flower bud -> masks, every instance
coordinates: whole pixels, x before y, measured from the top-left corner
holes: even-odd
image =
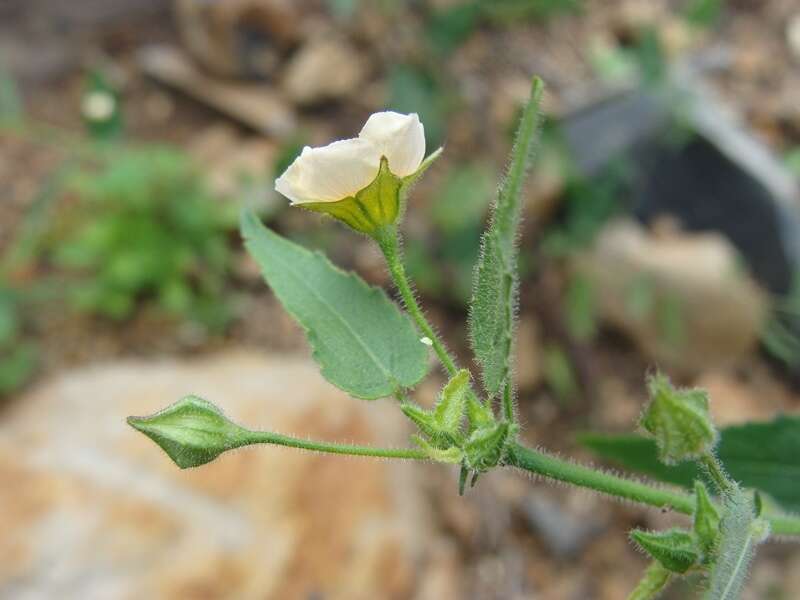
[[[248,431],[229,421],[217,407],[207,401],[195,396],[187,396],[164,410],[148,417],[129,417],[127,421],[130,425],[150,438],[163,449],[180,468],[196,467],[212,461],[225,451],[247,444]]]
[[[660,460],[666,464],[674,464],[684,461],[698,458],[713,449],[718,437],[717,431],[710,418],[708,396],[704,390],[694,389],[680,390],[673,387],[664,375],[654,375],[648,382],[650,401],[641,418],[641,426],[654,437],[658,447]]]

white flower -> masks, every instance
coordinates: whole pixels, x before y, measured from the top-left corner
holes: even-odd
[[[102,91],[92,91],[84,96],[81,103],[81,108],[84,116],[91,121],[104,121],[108,119],[113,115],[116,103],[114,97],[109,93]]]
[[[399,179],[413,175],[421,166],[425,152],[424,128],[417,114],[404,115],[396,112],[387,111],[371,114],[357,138],[338,141],[319,148],[305,147],[301,154],[275,182],[275,189],[296,204],[327,202],[336,202],[355,195],[373,182],[378,174],[382,157],[386,158],[390,172]]]

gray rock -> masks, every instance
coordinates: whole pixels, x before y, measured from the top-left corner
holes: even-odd
[[[356,96],[361,93],[368,70],[368,65],[363,54],[358,52],[347,40],[333,36],[324,36],[320,38],[312,38],[294,55],[286,66],[283,81],[283,88],[289,99],[300,105],[312,105],[331,100],[338,100],[352,95]]]
[[[521,506],[524,518],[533,531],[538,535],[542,542],[557,559],[565,559],[573,557],[580,553],[589,541],[605,529],[604,519],[574,513],[551,498],[543,494],[531,494],[523,502]]]
[[[314,594],[327,600],[410,599],[429,573],[424,569],[426,544],[435,540],[414,465],[402,462],[327,456],[274,447],[247,448],[231,453],[204,467],[180,472],[152,442],[125,425],[126,415],[152,413],[188,393],[198,393],[215,402],[233,419],[248,426],[321,439],[388,445],[406,444],[406,422],[393,403],[368,403],[350,398],[324,382],[309,359],[272,356],[258,352],[236,351],[191,361],[123,362],[69,372],[36,388],[6,409],[0,426],[0,525],[0,599],[33,600],[44,598],[307,598]]]

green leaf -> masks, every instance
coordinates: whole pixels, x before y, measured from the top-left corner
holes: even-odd
[[[429,458],[436,461],[453,464],[459,464],[463,459],[463,451],[455,445],[444,449],[436,447],[420,436],[412,435],[412,439],[417,446],[426,453]]]
[[[303,327],[323,376],[334,385],[358,398],[375,399],[391,395],[402,388],[412,387],[424,377],[428,368],[427,347],[421,343],[412,323],[385,294],[381,289],[369,286],[357,275],[340,270],[319,253],[313,253],[264,227],[252,212],[244,212],[242,220],[242,231],[247,249],[260,266],[265,279],[285,308]]]
[[[409,419],[413,421],[431,444],[438,449],[445,449],[455,445],[460,445],[463,441],[461,430],[470,394],[470,374],[465,368],[455,374],[445,386],[435,407],[431,411],[425,410],[410,402],[403,402],[400,409]]]
[[[637,586],[628,597],[627,600],[652,600],[657,597],[668,585],[672,576],[672,572],[662,566],[658,561],[654,561],[647,569]]]
[[[695,499],[696,505],[693,520],[693,530],[699,542],[702,549],[707,557],[711,555],[716,547],[719,535],[720,517],[719,513],[712,501],[704,484],[700,481],[695,481]]]
[[[745,487],[761,490],[787,510],[800,511],[800,466],[797,459],[800,454],[800,416],[782,416],[772,421],[722,428],[716,453],[731,477]],[[599,455],[623,466],[665,482],[691,488],[695,479],[700,478],[700,472],[693,464],[685,463],[675,466],[667,466],[659,463],[655,441],[636,435],[582,434],[578,440]]]
[[[698,561],[699,555],[695,547],[695,540],[689,532],[679,529],[672,529],[661,532],[651,532],[640,530],[631,531],[630,536],[633,541],[666,569],[676,573],[684,573]]]
[[[484,387],[492,397],[499,392],[509,376],[514,322],[518,291],[517,256],[516,240],[519,228],[523,203],[523,185],[538,138],[540,119],[539,109],[543,91],[543,82],[536,77],[533,82],[530,100],[525,108],[517,133],[506,178],[501,185],[492,212],[491,223],[483,236],[481,254],[474,273],[473,296],[470,309],[469,326],[472,345],[482,369]]]
[[[461,368],[449,381],[442,390],[441,397],[434,410],[434,417],[439,428],[450,435],[455,437],[459,433],[464,415],[467,398],[470,388],[470,374],[468,370]]]
[[[441,436],[441,432],[438,427],[433,415],[428,411],[410,402],[403,402],[400,407],[402,412],[412,421],[427,438],[435,443],[437,447],[441,445],[440,442],[446,442],[446,440],[440,440]]]
[[[755,508],[752,497],[737,487],[726,498],[724,504],[724,514],[720,527],[720,537],[717,556],[711,572],[709,588],[704,600],[735,600],[740,597],[748,572],[749,566],[755,552],[755,547],[768,536],[768,524],[755,516]]]
[[[650,401],[641,418],[641,424],[655,439],[659,449],[659,459],[666,464],[673,464],[697,458],[713,448],[717,440],[717,432],[710,418],[708,395],[704,390],[694,389],[675,389],[665,376],[658,374],[648,379],[648,388]]]
[[[228,420],[218,408],[209,402],[195,396],[187,396],[171,406],[156,414],[146,417],[129,417],[127,421],[130,425],[150,438],[182,469],[200,466],[212,461],[225,451],[247,444],[249,432]]]

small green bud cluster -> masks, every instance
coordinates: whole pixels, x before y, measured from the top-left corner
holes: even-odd
[[[654,437],[658,447],[660,460],[668,465],[701,458],[713,449],[718,439],[718,434],[709,414],[709,402],[707,393],[703,390],[695,389],[675,389],[664,375],[658,374],[648,380],[649,403],[640,420],[641,426]]]
[[[491,412],[475,398],[470,385],[470,374],[465,368],[455,374],[444,387],[434,408],[428,411],[410,402],[404,402],[401,406],[403,413],[417,425],[420,434],[412,436],[413,441],[433,460],[450,463],[462,463],[462,481],[460,486],[462,494],[466,476],[472,472],[474,482],[479,474],[488,470],[501,463],[508,445],[514,438],[518,430],[517,425],[503,421],[496,421]]]
[[[692,530],[674,528],[666,531],[652,532],[640,530],[633,530],[630,535],[634,543],[670,572],[684,574],[692,568],[699,568],[712,563],[718,541],[720,529],[720,516],[704,485],[698,481],[695,485],[695,508]]]

